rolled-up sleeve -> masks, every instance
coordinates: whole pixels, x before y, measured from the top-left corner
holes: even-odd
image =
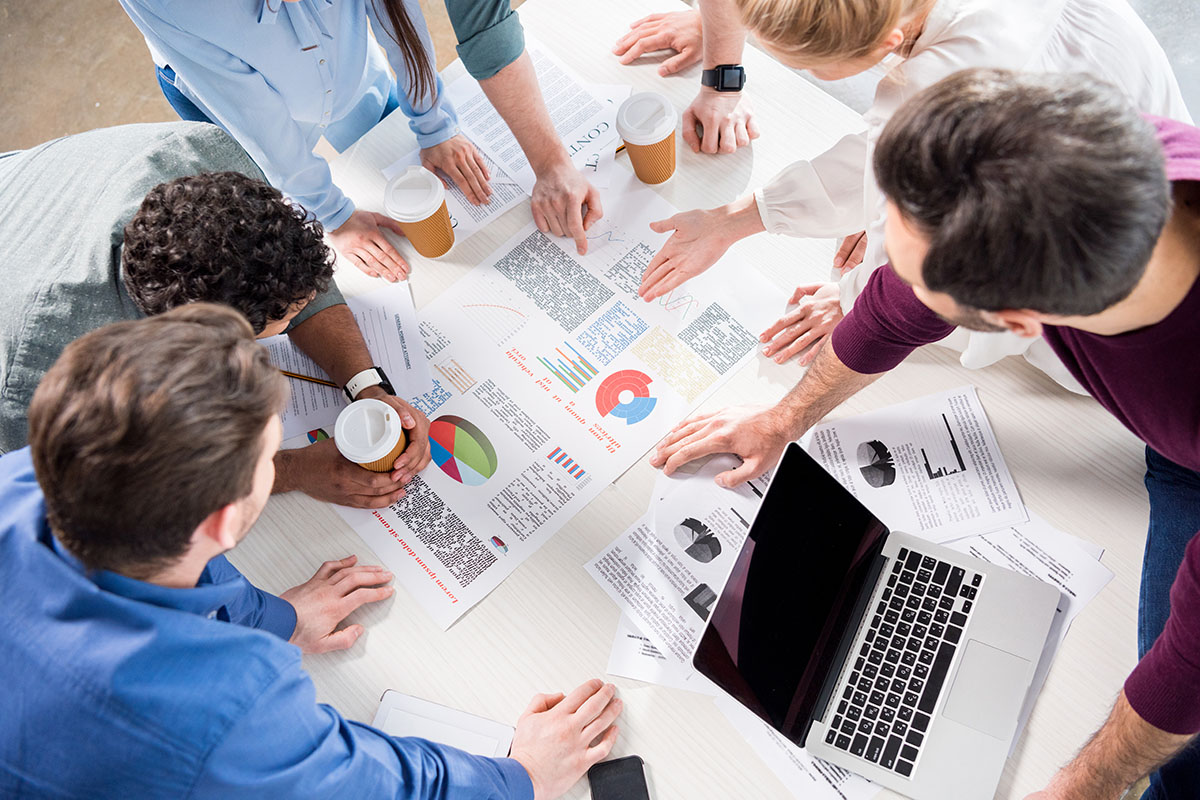
[[[1170,615],[1162,633],[1125,682],[1125,694],[1132,708],[1146,722],[1161,730],[1178,735],[1188,735],[1200,732],[1200,533],[1190,541],[1170,592]]]
[[[458,41],[457,51],[467,70],[477,80],[483,80],[491,77],[520,57],[525,48],[524,33],[517,14],[512,8],[509,0],[445,0],[445,5]]]
[[[289,332],[318,313],[330,307],[345,303],[344,297],[336,285],[331,281],[329,288],[323,293],[317,296],[295,317],[290,322],[285,332]]]
[[[898,365],[914,350],[922,345],[939,341],[955,330],[917,298],[912,289],[897,277],[888,264],[874,271],[852,310],[837,324],[831,335],[831,345],[839,360],[850,369],[861,374],[874,374],[887,371]]]

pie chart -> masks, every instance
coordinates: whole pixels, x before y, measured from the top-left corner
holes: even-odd
[[[597,391],[595,400],[597,409],[603,416],[611,416],[625,420],[626,424],[631,425],[644,420],[655,407],[657,400],[650,396],[649,385],[653,382],[649,376],[637,370],[628,369],[616,372],[604,379]]]
[[[868,485],[874,488],[880,488],[892,485],[895,481],[897,476],[894,461],[889,449],[881,442],[877,440],[859,443],[856,453],[861,474]]]
[[[452,415],[442,415],[430,424],[429,434],[432,460],[447,476],[464,485],[477,486],[484,484],[497,470],[497,456],[493,445],[479,428],[463,418]]]

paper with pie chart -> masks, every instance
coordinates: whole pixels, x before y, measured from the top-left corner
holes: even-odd
[[[420,311],[421,331],[433,389],[407,399],[428,418],[431,464],[407,485],[405,498],[381,511],[338,509],[397,576],[398,582],[445,628],[482,598],[758,352],[757,333],[774,321],[787,296],[752,269],[722,263],[651,304],[636,296],[644,269],[668,237],[649,230],[648,222],[675,214],[671,205],[623,170],[618,170],[603,206],[610,212],[588,230],[589,254],[580,257],[571,241],[541,234],[531,222]],[[726,560],[718,536],[691,529],[680,519],[680,536],[671,544],[690,565],[721,567]],[[697,588],[694,607],[706,608],[708,590]]]

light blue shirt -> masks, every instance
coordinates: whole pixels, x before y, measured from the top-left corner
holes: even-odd
[[[355,209],[353,203],[334,185],[327,161],[311,152],[322,135],[337,149],[344,150],[380,121],[392,86],[389,64],[397,75],[400,105],[422,148],[448,140],[458,132],[457,118],[438,78],[437,99],[406,97],[410,83],[399,47],[391,36],[391,23],[376,16],[373,0],[127,0],[120,2],[145,37],[157,64],[171,66],[176,74],[176,88],[225,129],[248,151],[272,184],[306,208],[330,231],[343,225]],[[405,6],[431,64],[436,67],[433,45],[417,0],[405,0]],[[383,51],[369,38],[368,26]]]
[[[334,708],[316,702],[314,686],[301,666],[300,650],[285,641],[294,628],[295,614],[289,603],[253,587],[221,556],[209,563],[195,588],[167,588],[106,571],[88,572],[54,537],[48,526],[28,447],[0,458],[0,797],[228,800],[240,798],[393,798],[403,800],[533,800],[530,776],[516,760],[480,757],[420,739],[390,737],[369,726],[346,720]]]

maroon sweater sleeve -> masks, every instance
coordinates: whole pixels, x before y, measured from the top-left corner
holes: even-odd
[[[1163,632],[1127,679],[1124,689],[1129,703],[1142,719],[1159,729],[1174,734],[1185,735],[1200,732],[1200,635],[1196,635],[1200,628],[1200,533],[1190,541],[1170,593],[1170,615]]]
[[[940,318],[917,298],[910,287],[898,278],[888,264],[875,270],[851,310],[832,331],[831,344],[839,360],[852,370],[861,374],[873,374],[888,371],[900,363],[917,347],[943,339],[953,331],[954,327]]]

